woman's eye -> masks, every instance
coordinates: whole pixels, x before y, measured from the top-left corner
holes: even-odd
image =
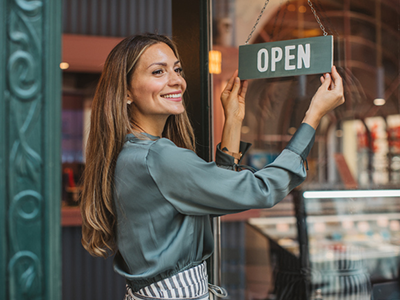
[[[181,74],[182,74],[183,70],[182,68],[176,68],[175,71],[176,73]]]
[[[162,74],[163,72],[163,70],[159,69],[161,70],[156,70],[151,73],[157,75],[159,74]]]

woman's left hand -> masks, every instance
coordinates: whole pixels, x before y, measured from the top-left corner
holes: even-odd
[[[248,81],[242,81],[237,77],[238,71],[236,70],[233,75],[228,82],[226,86],[221,95],[221,100],[224,111],[226,121],[242,122],[244,118],[245,114],[245,96],[247,91]]]
[[[315,129],[317,128],[323,116],[338,106],[345,102],[344,95],[343,84],[342,79],[337,70],[335,66],[332,66],[331,74],[327,73],[321,77],[321,85],[313,97],[304,119],[303,122],[307,123]]]

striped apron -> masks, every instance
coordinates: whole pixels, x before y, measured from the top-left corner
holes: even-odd
[[[174,299],[210,300],[227,297],[227,293],[225,289],[208,283],[208,278],[206,266],[206,262],[204,262],[197,266],[179,273],[169,278],[157,282],[143,288],[137,292],[133,292],[131,288],[127,285],[127,291],[124,300],[139,300]]]

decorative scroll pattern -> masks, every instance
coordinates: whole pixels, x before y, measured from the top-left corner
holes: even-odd
[[[11,203],[9,204],[8,219],[9,251],[11,259],[8,263],[9,289],[11,299],[40,299],[43,294],[42,280],[43,230],[43,198],[40,193],[43,189],[41,179],[43,172],[41,152],[42,125],[40,121],[42,110],[42,73],[43,63],[41,43],[43,34],[43,1],[15,0],[10,0],[8,10],[7,35],[8,33],[7,87],[6,96],[9,104],[11,126],[9,134],[10,153],[9,160],[9,187]]]
[[[29,251],[19,251],[14,255],[10,261],[8,270],[10,275],[10,299],[32,299],[31,296],[40,296],[36,293],[32,293],[33,287],[36,283],[37,285],[38,278],[42,276],[41,271],[40,262],[37,256],[33,253]]]

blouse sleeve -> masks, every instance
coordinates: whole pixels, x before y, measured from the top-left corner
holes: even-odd
[[[222,168],[233,170],[236,170],[237,165],[240,165],[243,158],[245,154],[251,146],[251,144],[249,143],[244,142],[240,142],[240,146],[239,150],[242,155],[242,156],[237,164],[234,162],[235,158],[221,150],[220,146],[221,144],[219,143],[216,148],[216,154],[215,161],[218,166]]]
[[[280,201],[295,187],[304,181],[306,177],[306,171],[304,167],[304,162],[314,142],[315,130],[307,124],[302,124],[287,146],[273,163],[254,173],[248,171],[234,172],[228,169],[218,167],[215,162],[206,162],[200,158],[192,151],[185,149],[179,148],[167,139],[160,139],[151,146],[147,156],[147,167],[151,176],[163,197],[181,213],[191,215],[202,215],[206,214],[219,215],[235,213],[254,208],[270,208]]]

